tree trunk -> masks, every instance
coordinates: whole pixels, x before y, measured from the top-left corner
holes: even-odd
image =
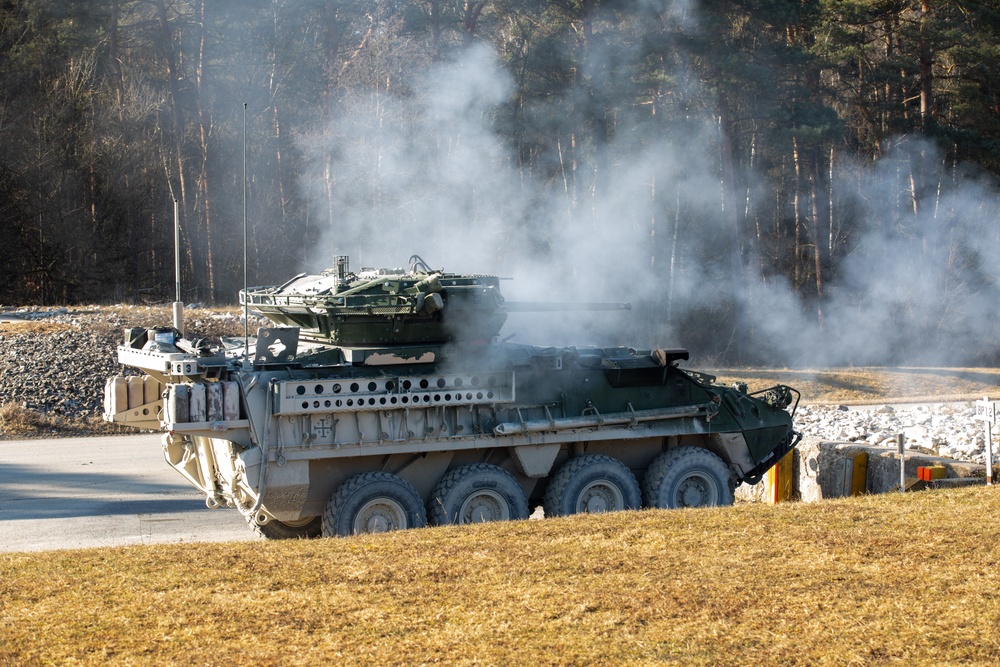
[[[436,60],[440,58],[441,52],[441,36],[442,32],[440,10],[440,0],[429,0],[430,6],[431,32],[431,47],[432,57]]]
[[[932,122],[933,90],[933,55],[928,34],[930,30],[930,0],[922,0],[921,4],[920,27],[920,50],[919,54],[920,68],[920,107],[922,128],[925,132],[929,130]]]
[[[831,145],[829,157],[828,176],[828,225],[829,223],[827,256],[831,266],[833,263],[835,244],[835,238],[834,199],[834,149]]]
[[[186,209],[186,194],[183,152],[183,142],[184,124],[182,111],[180,105],[179,80],[172,40],[172,34],[167,17],[164,0],[155,0],[159,32],[159,40],[167,71],[167,79],[172,122],[176,164],[182,223]]]
[[[794,175],[793,212],[794,222],[794,279],[793,283],[796,293],[801,289],[802,282],[801,256],[802,258],[801,227],[802,221],[801,208],[802,174],[801,157],[796,137],[792,136]]]
[[[487,0],[466,0],[462,23],[463,35],[463,44],[466,48],[472,44],[479,19]]]
[[[823,326],[823,256],[822,251],[823,245],[822,240],[824,236],[821,228],[824,217],[821,212],[821,202],[819,194],[820,169],[819,162],[820,148],[810,152],[814,155],[810,161],[810,186],[811,214],[813,225],[815,284],[817,300],[817,315],[819,324]]]
[[[285,170],[283,161],[282,150],[282,129],[277,95],[274,95],[272,105],[272,119],[275,142],[276,180],[278,188],[281,223],[283,227],[287,216],[287,212],[288,204],[286,192],[284,186],[284,174]]]
[[[744,319],[743,310],[743,303],[745,296],[745,283],[743,274],[740,221],[736,206],[735,159],[732,138],[732,130],[729,106],[725,93],[720,93],[718,99],[721,164],[722,170],[722,195],[724,228],[728,228],[729,243],[728,250],[732,287],[734,320],[733,325],[736,334],[732,337],[736,362],[742,360],[742,343]]]
[[[341,48],[341,32],[339,24],[338,9],[340,5],[339,0],[327,0],[324,9],[324,27],[323,36],[324,62],[326,78],[324,89],[328,104],[328,112],[332,103],[333,90],[336,85],[338,68],[336,64],[339,59],[339,52]]]
[[[111,72],[112,85],[114,89],[116,105],[119,123],[124,122],[124,90],[123,77],[118,49],[119,16],[120,12],[120,0],[112,0],[111,24],[109,31],[109,68]]]
[[[667,300],[667,322],[671,321],[673,312],[673,306],[674,290],[676,275],[679,232],[681,217],[681,209],[680,186],[676,184],[675,189],[674,214],[673,227],[671,237],[669,259]]]
[[[608,107],[603,90],[603,82],[598,79],[602,59],[595,44],[593,29],[593,21],[596,11],[596,0],[582,0],[580,10],[584,49],[582,60],[584,75],[581,82],[585,93],[586,113],[590,118],[594,130],[592,138],[594,146],[594,163],[591,171],[592,177],[591,199],[589,210],[593,212],[597,201],[603,196],[605,191],[604,182],[610,174],[609,144],[611,129]],[[592,216],[592,225],[596,231],[598,225],[597,216]]]
[[[205,0],[199,0],[195,3],[196,21],[199,29],[197,57],[195,71],[195,85],[199,123],[200,170],[198,186],[203,215],[202,219],[205,247],[205,267],[207,275],[209,299],[213,304],[217,298],[214,272],[214,264],[212,238],[212,210],[207,163],[209,151],[208,146],[209,126],[210,120],[206,115],[202,101],[205,42],[206,37],[205,14]]]
[[[276,179],[278,187],[281,224],[283,229],[287,213],[287,199],[284,184],[284,167],[282,157],[282,138],[281,121],[279,111],[279,97],[277,77],[277,57],[276,52],[271,62],[270,82],[269,86],[272,110],[272,119],[275,143]],[[277,34],[278,12],[277,6],[273,9],[274,35],[274,42],[277,46]]]
[[[340,5],[339,0],[327,0],[325,7],[325,17],[324,44],[326,79],[324,87],[324,92],[327,118],[332,117],[335,100],[335,91],[339,78],[340,69],[336,65],[341,47],[341,32],[337,12]],[[327,219],[325,224],[332,229],[334,224],[334,179],[333,156],[327,151],[324,162],[323,178],[326,200]]]

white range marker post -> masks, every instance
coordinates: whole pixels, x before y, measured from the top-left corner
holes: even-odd
[[[900,460],[900,491],[905,493],[905,483],[906,479],[905,474],[905,439],[904,434],[897,434],[897,448]]]
[[[993,485],[992,431],[992,425],[996,422],[997,412],[997,404],[990,401],[988,397],[984,397],[981,401],[976,401],[976,419],[980,420],[985,422],[985,431],[986,477],[986,483],[989,487]]]

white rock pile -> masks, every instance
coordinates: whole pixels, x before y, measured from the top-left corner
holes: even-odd
[[[171,324],[166,309],[155,311],[142,307],[122,306],[118,307],[66,309],[0,308],[0,315],[15,320],[29,320],[57,326],[42,329],[11,327],[0,331],[0,406],[10,404],[80,423],[99,417],[103,409],[104,384],[108,376],[132,373],[117,363],[116,348],[124,338],[123,329],[130,326]],[[242,312],[208,312],[190,306],[186,314],[186,327],[190,337],[216,338],[221,335],[235,335],[242,332]],[[267,323],[263,318],[251,315],[251,332]]]
[[[859,406],[855,407],[837,406],[801,406],[795,416],[795,428],[805,436],[839,442],[855,442],[895,447],[897,435],[903,434],[906,449],[976,463],[985,463],[985,430],[983,422],[974,420],[975,407],[973,402],[914,405],[910,406]],[[1000,450],[994,437],[994,461]]]

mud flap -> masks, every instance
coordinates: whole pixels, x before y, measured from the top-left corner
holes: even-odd
[[[549,473],[561,447],[558,443],[542,445],[530,445],[510,447],[512,457],[521,473],[530,478],[540,478],[545,476]]]

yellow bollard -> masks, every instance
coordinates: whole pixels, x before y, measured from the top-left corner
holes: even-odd
[[[845,460],[845,466],[842,491],[844,496],[855,496],[864,495],[867,491],[867,480],[868,454],[864,452],[853,452],[848,454]]]
[[[766,476],[766,499],[772,504],[790,501],[793,496],[794,450],[787,454],[774,466],[768,472]]]

